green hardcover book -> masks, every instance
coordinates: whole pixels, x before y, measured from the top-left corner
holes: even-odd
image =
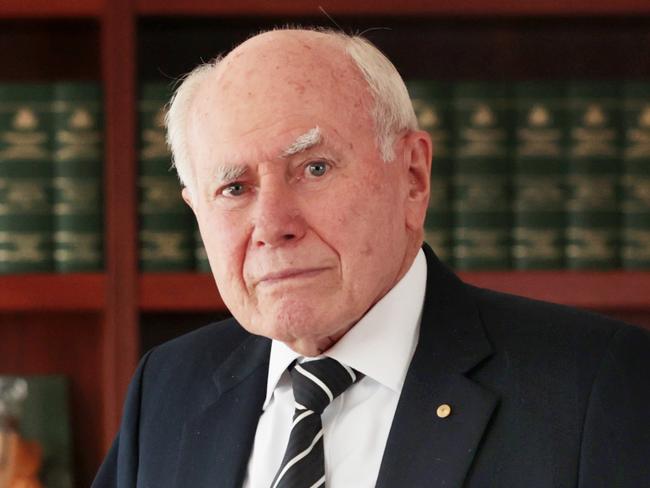
[[[18,427],[21,437],[31,442],[38,442],[42,451],[39,479],[45,488],[72,488],[74,484],[72,454],[72,440],[69,411],[69,385],[66,377],[57,375],[46,376],[28,376],[24,377],[0,376],[0,403],[11,410],[8,414],[12,414],[13,408],[17,408]],[[12,392],[8,390],[7,385],[26,386],[26,396],[18,407],[12,406]]]
[[[622,214],[622,235],[621,250],[622,266],[627,269],[650,269],[650,81],[624,82],[623,89],[623,101],[624,113],[623,117],[624,135],[621,206]]]
[[[194,232],[195,254],[195,267],[196,271],[203,272],[211,272],[211,270],[207,254],[198,227],[196,227]]]
[[[450,263],[451,257],[451,234],[452,230],[451,211],[451,190],[452,132],[451,118],[452,114],[451,97],[451,87],[446,83],[436,81],[414,80],[407,84],[420,129],[427,131],[431,137],[433,145],[433,151],[431,175],[431,195],[425,223],[425,239],[432,247],[440,259],[445,262]]]
[[[98,83],[60,82],[54,85],[53,117],[54,137],[54,263],[56,271],[63,272],[97,271],[102,269],[103,230],[102,191],[103,131],[101,89]]]
[[[52,270],[52,203],[51,110],[52,89],[50,85],[40,84],[6,84],[0,84],[0,273],[47,272]]]
[[[567,138],[565,88],[563,84],[555,82],[531,82],[518,82],[514,88],[515,100],[515,143],[513,159],[513,198],[512,263],[514,269],[559,269],[564,266],[565,192]]]
[[[511,185],[512,117],[511,99],[507,85],[499,83],[481,82],[460,82],[454,86],[454,131],[453,206],[454,236],[453,255],[455,267],[462,270],[479,269],[505,269],[510,267]]]
[[[571,269],[610,269],[618,266],[619,216],[619,170],[621,150],[621,118],[619,84],[614,82],[585,82],[569,82],[568,91],[568,123],[570,132],[568,161],[567,194],[566,266]]]
[[[145,83],[142,87],[139,105],[140,126],[139,175],[139,212],[140,266],[142,271],[185,271],[194,269],[194,255],[193,219],[191,212],[181,197],[181,188],[175,173],[171,167],[171,156],[165,141],[164,121],[165,105],[172,94],[168,83]]]

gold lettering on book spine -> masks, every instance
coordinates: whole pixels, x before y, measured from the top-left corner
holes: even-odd
[[[184,259],[185,255],[183,251],[183,246],[186,240],[186,235],[181,232],[164,232],[142,231],[140,237],[143,244],[142,257],[146,260],[180,260]]]
[[[184,204],[180,192],[180,188],[175,178],[167,176],[143,176],[139,179],[141,194],[140,212],[143,214],[153,214],[163,212],[167,212],[176,213],[185,211]]]
[[[100,194],[97,182],[93,180],[82,180],[63,177],[58,177],[54,179],[54,186],[59,198],[54,207],[54,213],[57,215],[71,215],[81,213],[96,213],[101,209]]]
[[[520,243],[513,246],[513,257],[520,259],[532,258],[543,259],[555,259],[561,257],[562,251],[557,244],[563,236],[561,230],[543,229],[515,228],[513,232],[514,238]]]
[[[503,258],[504,252],[504,241],[507,237],[507,233],[500,231],[463,228],[458,228],[455,232],[455,237],[457,241],[454,250],[454,256],[460,259],[473,258],[498,259]]]
[[[164,125],[165,110],[162,106],[155,114],[153,118],[153,127],[149,128],[144,128],[142,131],[142,146],[140,154],[141,159],[147,160],[170,157],[170,152],[166,143]]]
[[[100,235],[97,233],[73,232],[69,231],[57,231],[54,236],[57,247],[54,254],[55,259],[59,262],[95,262],[101,260],[100,247]]]
[[[650,229],[645,230],[639,229],[624,229],[623,234],[624,244],[622,252],[624,258],[628,260],[650,260]]]
[[[48,257],[42,248],[46,242],[46,238],[43,234],[35,233],[0,232],[0,262],[9,262],[13,263],[30,262],[37,262],[45,260]]]
[[[517,137],[518,143],[516,151],[518,156],[523,157],[560,157],[562,153],[561,141],[562,139],[562,131],[549,126],[552,122],[552,118],[550,112],[544,105],[536,104],[531,107],[527,118],[528,126],[520,128],[517,132]]]
[[[0,152],[0,158],[7,160],[43,160],[47,161],[49,158],[48,135],[45,131],[41,130],[39,126],[41,121],[35,111],[30,106],[22,106],[17,108],[16,112],[12,119],[12,130],[8,130],[0,135],[0,139],[5,147]]]
[[[568,257],[572,259],[591,259],[606,260],[614,258],[615,250],[612,244],[616,237],[616,232],[608,229],[590,229],[571,227],[567,230],[567,238],[571,241],[567,247],[566,252]]]
[[[44,214],[50,212],[47,188],[47,184],[46,180],[2,178],[0,181],[0,190],[4,196],[0,202],[0,215],[6,215],[14,213],[25,214]]]

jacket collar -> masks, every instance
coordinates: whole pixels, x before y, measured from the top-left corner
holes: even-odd
[[[200,488],[205,487],[233,488],[242,486],[245,473],[264,399],[270,349],[270,340],[257,336],[249,336],[240,346],[236,348],[214,373],[215,394],[214,399],[200,413],[185,424],[181,441],[179,462],[175,483],[171,486]]]
[[[464,284],[450,271],[440,263],[430,248],[424,245],[428,265],[427,288],[419,341],[402,391],[385,450],[376,487],[383,488],[398,486],[461,486],[467,475],[483,433],[497,403],[497,396],[466,377],[467,373],[492,354],[492,348],[486,336],[477,307]],[[451,409],[450,416],[440,417],[437,410],[440,405],[448,405]]]

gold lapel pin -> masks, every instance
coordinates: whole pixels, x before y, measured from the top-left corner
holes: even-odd
[[[437,409],[436,413],[439,418],[444,418],[448,417],[451,413],[451,406],[447,404],[441,404]]]

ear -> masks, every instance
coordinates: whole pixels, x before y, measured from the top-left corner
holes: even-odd
[[[186,204],[191,208],[194,213],[196,213],[195,207],[192,199],[192,195],[188,188],[186,187],[185,186],[182,190],[182,197]]]
[[[430,193],[430,180],[432,149],[431,137],[424,131],[414,131],[407,134],[403,141],[403,158],[405,170],[408,171],[408,190],[406,204],[406,223],[409,228],[419,231],[423,228],[425,216],[427,211]]]

